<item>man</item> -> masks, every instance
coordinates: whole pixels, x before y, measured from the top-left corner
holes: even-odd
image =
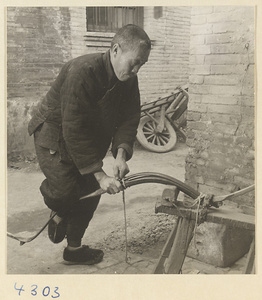
[[[140,116],[140,96],[138,86],[137,73],[142,65],[147,62],[151,48],[150,40],[144,30],[134,25],[125,25],[113,38],[110,50],[103,54],[89,54],[74,59],[66,63],[44,99],[34,113],[28,127],[30,135],[34,134],[36,152],[40,167],[46,178],[42,183],[40,189],[46,204],[57,216],[49,223],[48,232],[50,240],[55,243],[61,242],[66,235],[68,245],[64,250],[63,257],[65,261],[76,263],[94,264],[100,262],[103,257],[103,251],[98,249],[92,249],[82,244],[82,238],[98,204],[100,197],[95,197],[79,202],[80,197],[96,190],[100,187],[109,194],[119,193],[122,189],[120,181],[129,171],[127,162],[132,156],[132,149]],[[112,151],[115,160],[113,168],[114,177],[108,176],[102,169],[104,158],[112,142]]]

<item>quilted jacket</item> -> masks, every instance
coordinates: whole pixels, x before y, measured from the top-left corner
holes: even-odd
[[[125,149],[127,153],[127,160],[131,158],[133,144],[136,136],[136,132],[140,117],[140,97],[137,77],[132,78],[124,82],[119,81],[115,75],[110,60],[110,55],[109,51],[103,54],[88,54],[74,59],[65,64],[46,96],[34,111],[28,126],[29,135],[32,135],[36,130],[40,131],[35,142],[42,147],[54,150],[59,152],[61,156],[61,161],[69,162],[73,161],[82,174],[86,174],[94,172],[100,169],[104,165],[102,161],[106,154],[111,143],[113,156],[116,157],[118,147],[121,147]]]

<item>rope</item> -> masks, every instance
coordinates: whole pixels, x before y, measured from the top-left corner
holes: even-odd
[[[123,189],[122,193],[122,197],[124,210],[124,218],[125,234],[125,262],[128,263],[130,262],[130,257],[128,257],[128,249],[127,251],[128,247],[127,234],[127,223],[126,212],[125,197],[125,193]]]
[[[197,204],[202,202],[202,201],[205,197],[205,195],[201,193],[200,194],[192,203],[190,202],[191,203],[185,202],[183,203],[184,207],[188,208],[192,208]]]
[[[188,204],[184,203],[184,206],[187,208],[192,208],[196,205],[197,205],[196,212],[196,217],[195,224],[193,232],[193,236],[194,246],[197,252],[198,255],[199,253],[199,251],[197,247],[196,240],[196,230],[198,226],[199,225],[205,221],[207,212],[207,208],[210,206],[210,202],[212,198],[213,195],[209,195],[209,194],[206,195],[202,193],[200,193],[200,194],[195,200],[192,204]]]
[[[197,255],[199,255],[199,249],[197,248],[196,239],[196,230],[198,226],[198,218],[199,214],[200,206],[202,199],[203,195],[201,193],[200,196],[196,199],[198,200],[198,204],[196,214],[196,219],[193,233],[194,239],[194,246],[197,252]]]

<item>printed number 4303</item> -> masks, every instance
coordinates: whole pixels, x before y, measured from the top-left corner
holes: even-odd
[[[37,285],[31,285],[31,294],[32,296],[36,296],[38,293],[43,295],[44,297],[51,296],[51,298],[56,298],[60,297],[60,293],[58,291],[58,287],[54,287],[52,291],[51,292],[51,288],[48,286],[44,287],[42,291],[41,289],[39,292],[39,289]],[[18,288],[16,283],[15,283],[14,287],[18,292],[19,297],[23,291],[24,292],[25,292],[25,288],[24,290],[23,285],[19,288]]]

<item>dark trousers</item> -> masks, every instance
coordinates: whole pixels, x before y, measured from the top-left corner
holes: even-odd
[[[39,132],[35,132],[35,147],[39,165],[46,178],[41,184],[40,189],[46,204],[50,209],[57,212],[60,217],[66,218],[67,222],[67,240],[69,245],[77,247],[81,245],[81,240],[90,221],[91,220],[100,200],[100,196],[91,198],[84,200],[78,200],[81,196],[89,194],[95,191],[100,187],[93,174],[81,175],[75,165],[71,162],[62,161],[59,151],[54,154],[50,154],[50,150],[37,145],[36,141]]]

